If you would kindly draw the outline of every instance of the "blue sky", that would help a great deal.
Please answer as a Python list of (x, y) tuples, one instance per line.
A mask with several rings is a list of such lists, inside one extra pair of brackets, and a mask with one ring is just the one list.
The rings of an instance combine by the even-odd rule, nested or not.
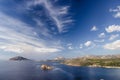
[(47, 59), (54, 58), (60, 56), (71, 58), (72, 57), (77, 57), (85, 55), (102, 55), (115, 54), (119, 54), (120, 50), (120, 1), (118, 0), (86, 0), (11, 0), (7, 1), (3, 0), (0, 0), (0, 59), (7, 59), (10, 57), (16, 56), (18, 55), (23, 56), (34, 59)]

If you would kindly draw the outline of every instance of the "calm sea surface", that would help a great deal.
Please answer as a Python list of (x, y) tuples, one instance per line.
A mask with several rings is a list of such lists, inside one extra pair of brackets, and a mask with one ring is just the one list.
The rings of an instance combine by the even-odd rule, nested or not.
[[(98, 68), (82, 67), (76, 67), (68, 66), (61, 64), (53, 62), (54, 63), (48, 62), (45, 63), (41, 62), (19, 61), (0, 61), (0, 80), (120, 80), (120, 69), (116, 69), (110, 68), (109, 69), (103, 68)], [(50, 65), (54, 67), (54, 69), (49, 71), (44, 71), (40, 69), (40, 65), (42, 64), (46, 64)]]

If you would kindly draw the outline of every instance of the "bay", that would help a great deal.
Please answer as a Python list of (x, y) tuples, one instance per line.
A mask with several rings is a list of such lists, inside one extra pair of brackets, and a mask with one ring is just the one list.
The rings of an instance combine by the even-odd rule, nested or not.
[[(120, 69), (118, 68), (101, 68), (85, 67), (81, 67), (69, 66), (55, 62), (43, 62), (27, 61), (0, 61), (0, 80), (120, 80)], [(40, 67), (42, 64), (46, 64), (55, 67), (52, 70), (44, 71), (40, 69)]]

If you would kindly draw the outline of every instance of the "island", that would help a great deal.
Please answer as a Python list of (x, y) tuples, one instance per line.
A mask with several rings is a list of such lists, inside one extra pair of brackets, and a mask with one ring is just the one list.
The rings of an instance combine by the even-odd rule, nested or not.
[(120, 55), (115, 55), (117, 56), (113, 55), (108, 55), (106, 56), (88, 56), (76, 58), (70, 59), (65, 60), (63, 63), (64, 64), (72, 66), (81, 66), (94, 67), (98, 67), (111, 68), (120, 68)]
[(11, 58), (8, 60), (15, 61), (19, 61), (30, 60), (30, 59), (25, 58), (21, 56), (17, 56), (12, 58)]
[(40, 70), (52, 70), (53, 68), (54, 67), (44, 64), (42, 64), (40, 68), (42, 69)]

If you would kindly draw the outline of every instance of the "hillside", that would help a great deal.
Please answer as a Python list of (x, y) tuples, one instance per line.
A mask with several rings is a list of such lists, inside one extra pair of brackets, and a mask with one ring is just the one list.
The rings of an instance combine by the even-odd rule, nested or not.
[(11, 58), (8, 60), (18, 61), (27, 60), (31, 60), (20, 56), (16, 56), (16, 57)]
[(116, 56), (104, 56), (106, 57), (100, 56), (95, 56), (93, 57), (85, 57), (70, 59), (66, 60), (62, 63), (69, 65), (76, 66), (83, 66), (96, 67), (120, 67), (120, 57), (118, 56), (114, 57)]

